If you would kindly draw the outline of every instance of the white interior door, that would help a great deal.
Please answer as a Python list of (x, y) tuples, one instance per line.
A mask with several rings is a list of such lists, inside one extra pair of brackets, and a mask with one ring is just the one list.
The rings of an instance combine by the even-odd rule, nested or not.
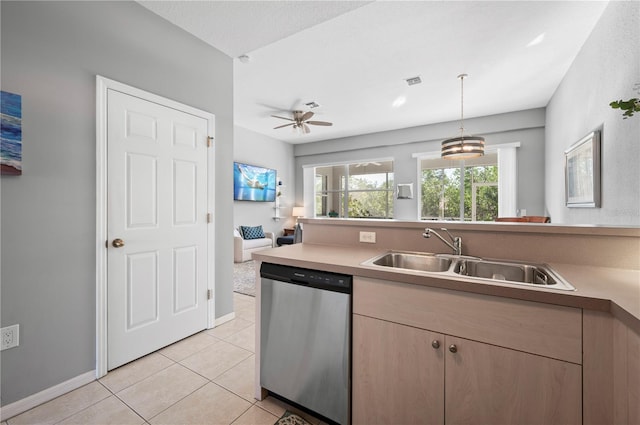
[(107, 89), (107, 328), (107, 369), (112, 369), (197, 332), (207, 327), (208, 234), (207, 230), (208, 182), (207, 153), (208, 122), (204, 118), (111, 89)]

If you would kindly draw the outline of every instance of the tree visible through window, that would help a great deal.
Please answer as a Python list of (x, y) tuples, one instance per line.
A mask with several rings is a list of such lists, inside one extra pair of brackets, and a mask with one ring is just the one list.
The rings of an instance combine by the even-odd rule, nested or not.
[(393, 218), (393, 161), (382, 161), (318, 167), (315, 168), (315, 197), (316, 201), (315, 210), (316, 217), (323, 216), (358, 218)]
[(421, 189), (422, 203), (421, 218), (427, 220), (431, 219), (448, 220), (481, 221), (493, 221), (498, 215), (498, 177), (497, 154), (492, 154), (474, 160), (460, 161), (454, 161), (435, 159), (421, 161)]

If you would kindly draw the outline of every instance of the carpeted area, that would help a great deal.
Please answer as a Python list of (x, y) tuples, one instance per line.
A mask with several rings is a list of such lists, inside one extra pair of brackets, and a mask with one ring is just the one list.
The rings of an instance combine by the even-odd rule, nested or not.
[(233, 280), (233, 287), (235, 292), (255, 297), (256, 293), (255, 282), (255, 264), (253, 260), (240, 263), (234, 263)]

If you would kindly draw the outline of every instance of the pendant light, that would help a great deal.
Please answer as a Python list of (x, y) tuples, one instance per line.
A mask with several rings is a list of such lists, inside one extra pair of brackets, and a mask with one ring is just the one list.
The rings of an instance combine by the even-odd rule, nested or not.
[(459, 78), (461, 82), (461, 108), (460, 131), (460, 136), (443, 141), (441, 145), (441, 157), (444, 159), (458, 160), (482, 156), (484, 155), (484, 147), (485, 141), (483, 137), (477, 136), (464, 136), (463, 113), (463, 80), (469, 75), (465, 74), (461, 74), (456, 78)]

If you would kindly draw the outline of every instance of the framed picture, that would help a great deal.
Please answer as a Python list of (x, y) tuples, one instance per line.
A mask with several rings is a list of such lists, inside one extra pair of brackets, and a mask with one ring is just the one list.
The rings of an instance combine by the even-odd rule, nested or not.
[(237, 162), (234, 162), (234, 200), (245, 201), (274, 202), (276, 199), (276, 177), (277, 173), (275, 169), (271, 169)]
[(565, 151), (565, 183), (566, 205), (569, 207), (600, 207), (600, 131), (594, 131), (584, 137)]
[(18, 176), (22, 174), (22, 100), (20, 95), (3, 91), (0, 91), (0, 175), (14, 176)]

